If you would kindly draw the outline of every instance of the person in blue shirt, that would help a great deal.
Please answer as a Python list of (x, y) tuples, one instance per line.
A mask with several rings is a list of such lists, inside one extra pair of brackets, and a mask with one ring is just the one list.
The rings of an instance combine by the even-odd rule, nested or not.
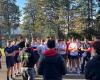
[[(4, 51), (5, 51), (6, 60), (7, 72), (7, 80), (10, 80), (10, 78), (13, 78), (13, 72), (14, 60), (14, 50), (12, 45), (12, 41), (7, 41), (7, 46)], [(11, 71), (11, 75), (10, 77), (10, 73)]]

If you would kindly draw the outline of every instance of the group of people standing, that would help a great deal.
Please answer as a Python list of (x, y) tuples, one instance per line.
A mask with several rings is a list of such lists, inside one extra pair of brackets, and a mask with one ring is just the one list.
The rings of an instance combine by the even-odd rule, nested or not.
[(85, 67), (88, 61), (89, 62), (94, 56), (93, 52), (94, 53), (95, 53), (93, 47), (94, 41), (89, 42), (86, 38), (84, 41), (81, 41), (78, 39), (71, 38), (67, 41), (66, 41), (62, 39), (57, 40), (50, 38), (45, 39), (41, 40), (32, 38), (32, 39), (30, 42), (29, 40), (22, 37), (18, 38), (20, 39), (11, 40), (7, 41), (7, 45), (4, 51), (5, 51), (6, 58), (7, 72), (7, 80), (10, 80), (10, 78), (14, 79), (16, 75), (17, 76), (22, 75), (23, 76), (23, 80), (33, 80), (35, 79), (35, 75), (43, 75), (43, 79), (46, 80), (62, 80), (62, 75), (64, 75), (68, 73), (72, 73), (83, 74), (85, 73)]
[[(62, 71), (62, 69), (64, 69), (65, 67), (63, 60), (60, 56), (59, 57), (57, 57), (57, 59), (55, 57), (57, 55), (57, 52), (56, 52), (56, 43), (55, 40), (51, 39), (48, 38), (48, 40), (42, 40), (41, 41), (36, 39), (32, 39), (32, 41), (30, 43), (28, 39), (25, 39), (26, 38), (20, 37), (20, 39), (19, 40), (15, 39), (15, 40), (9, 40), (9, 41), (7, 41), (7, 45), (6, 48), (4, 49), (5, 55), (6, 56), (6, 65), (7, 65), (7, 80), (14, 79), (15, 78), (15, 76), (19, 76), (19, 75), (22, 75), (23, 78), (23, 80), (34, 80), (36, 74), (44, 74), (44, 72), (43, 69), (40, 69), (44, 67), (44, 65), (41, 63), (41, 61), (44, 61), (42, 60), (40, 61), (39, 59), (44, 56), (44, 55), (48, 57), (54, 57), (53, 59), (54, 59), (54, 62), (56, 60), (56, 62), (55, 63), (57, 62), (57, 64), (54, 64), (54, 63), (53, 64), (55, 65), (59, 65), (57, 66), (58, 67), (58, 66), (61, 66), (61, 68), (59, 67), (57, 71), (55, 70), (57, 72), (59, 73), (59, 75), (57, 74), (57, 76), (59, 79), (61, 79), (61, 76), (62, 74), (60, 74), (61, 71)], [(64, 72), (61, 73), (65, 74), (65, 72), (66, 70), (63, 70)], [(44, 75), (45, 77), (49, 78), (50, 76), (49, 77)], [(52, 76), (50, 80), (52, 80)], [(39, 62), (40, 62), (40, 65), (39, 65)], [(51, 74), (51, 73), (48, 73), (48, 74)], [(59, 61), (61, 62), (59, 63)], [(35, 68), (35, 66), (37, 67)], [(54, 80), (56, 79), (54, 78)], [(45, 80), (47, 80), (46, 78)], [(54, 68), (55, 69), (56, 67)], [(60, 58), (60, 60), (59, 59)], [(47, 65), (47, 66), (49, 66)], [(59, 72), (58, 71), (59, 70)], [(37, 72), (39, 72), (37, 73)], [(60, 75), (60, 77), (59, 76)], [(52, 59), (51, 59), (52, 60)], [(51, 62), (52, 63), (52, 62)], [(63, 67), (64, 67), (64, 68)], [(35, 68), (35, 69), (34, 68)], [(52, 71), (52, 70), (51, 70)], [(57, 80), (58, 80), (58, 79)]]

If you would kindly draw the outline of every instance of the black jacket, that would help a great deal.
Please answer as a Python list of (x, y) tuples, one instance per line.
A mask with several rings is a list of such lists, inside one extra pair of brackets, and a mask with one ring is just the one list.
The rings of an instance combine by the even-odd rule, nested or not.
[(25, 52), (27, 52), (28, 56), (28, 61), (26, 62), (26, 66), (24, 67), (33, 68), (34, 66), (38, 61), (39, 57), (37, 59), (37, 55), (39, 55), (37, 52), (32, 50), (32, 48), (27, 48)]
[(95, 56), (94, 58), (87, 63), (85, 70), (85, 78), (89, 80), (100, 80), (100, 56)]
[(66, 73), (66, 69), (63, 58), (58, 54), (55, 54), (55, 50), (54, 52), (52, 51), (47, 51), (47, 54), (46, 54), (40, 58), (38, 70), (39, 75), (43, 75), (44, 80), (62, 80), (62, 75), (65, 75)]

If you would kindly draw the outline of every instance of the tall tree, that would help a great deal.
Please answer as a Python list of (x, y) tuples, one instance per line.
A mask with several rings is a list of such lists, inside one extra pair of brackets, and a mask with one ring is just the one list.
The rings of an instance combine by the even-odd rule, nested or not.
[[(19, 17), (20, 15), (19, 8), (16, 4), (16, 0), (2, 0), (1, 2), (2, 8), (1, 12), (0, 12), (2, 17), (1, 22), (2, 23), (1, 27), (5, 26), (3, 27), (5, 27), (4, 30), (6, 32), (8, 32), (9, 36), (11, 35), (11, 28), (15, 28), (18, 27), (19, 23)], [(7, 31), (6, 30), (7, 28)]]
[(9, 38), (11, 37), (11, 29), (14, 29), (18, 27), (19, 25), (19, 19), (20, 13), (19, 8), (16, 4), (16, 0), (0, 0), (0, 29), (1, 31), (0, 32), (2, 37), (2, 35), (6, 35), (10, 37)]
[[(79, 32), (83, 32), (81, 31), (86, 28), (91, 27), (94, 25), (93, 20), (94, 22), (93, 17), (97, 16), (96, 15), (96, 11), (95, 11), (97, 7), (96, 6), (96, 0), (27, 0), (27, 3), (29, 3), (33, 6), (29, 7), (26, 6), (28, 5), (25, 6), (26, 10), (25, 16), (26, 16), (24, 19), (26, 23), (26, 26), (31, 20), (30, 21), (31, 17), (30, 19), (31, 14), (29, 13), (31, 12), (34, 16), (35, 16), (32, 21), (33, 21), (32, 24), (31, 28), (32, 32), (34, 32), (36, 36), (38, 33), (38, 37), (39, 35), (41, 36), (52, 35), (56, 35), (57, 38), (60, 32), (64, 34), (65, 30), (68, 34), (68, 31), (75, 31), (81, 33)], [(23, 26), (27, 29), (28, 26), (29, 28), (29, 24), (27, 27)], [(32, 9), (33, 8), (36, 10), (32, 11)], [(35, 15), (34, 13), (35, 11)], [(30, 10), (30, 12), (29, 11)]]

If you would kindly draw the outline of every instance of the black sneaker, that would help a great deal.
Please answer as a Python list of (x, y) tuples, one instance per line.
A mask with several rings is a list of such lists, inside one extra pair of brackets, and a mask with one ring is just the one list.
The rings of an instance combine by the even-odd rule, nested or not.
[(7, 77), (7, 80), (9, 80), (9, 77)]
[(12, 80), (15, 79), (15, 78), (16, 77), (11, 75), (11, 78)]
[(21, 76), (21, 73), (19, 71), (17, 75)]

